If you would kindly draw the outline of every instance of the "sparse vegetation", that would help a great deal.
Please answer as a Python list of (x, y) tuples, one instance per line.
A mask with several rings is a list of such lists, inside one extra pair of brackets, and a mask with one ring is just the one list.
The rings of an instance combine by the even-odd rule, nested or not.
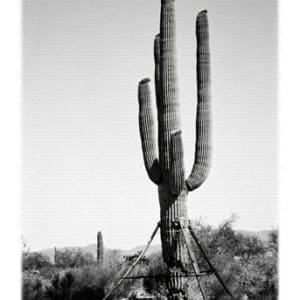
[(93, 264), (95, 261), (91, 253), (84, 253), (79, 249), (74, 250), (74, 249), (67, 248), (61, 251), (57, 251), (56, 254), (55, 262), (56, 266), (64, 268), (73, 268)]
[[(262, 241), (258, 237), (236, 232), (232, 227), (234, 220), (230, 219), (216, 228), (206, 225), (199, 221), (192, 222), (197, 236), (213, 264), (221, 274), (223, 279), (230, 288), (237, 299), (260, 300), (276, 300), (278, 289), (277, 261), (278, 257), (278, 232), (274, 230), (270, 232), (268, 240)], [(101, 266), (91, 256), (84, 254), (80, 251), (68, 249), (57, 253), (64, 253), (61, 257), (65, 258), (61, 264), (55, 265), (43, 254), (24, 250), (23, 257), (23, 300), (85, 300), (102, 299), (133, 262), (125, 260), (120, 250), (105, 250), (104, 260)], [(155, 299), (165, 299), (166, 291), (166, 277), (162, 277), (131, 280), (125, 280), (118, 290), (112, 295), (111, 299), (135, 299), (136, 292), (142, 290), (157, 297)], [(149, 255), (143, 262), (137, 266), (131, 276), (144, 275), (154, 276), (167, 274), (167, 267), (164, 263), (160, 252)], [(224, 300), (229, 299), (219, 282), (211, 275), (203, 278), (206, 290), (212, 300)], [(189, 300), (199, 299), (197, 283), (190, 277), (188, 293)], [(193, 244), (201, 270), (207, 269), (207, 265)]]

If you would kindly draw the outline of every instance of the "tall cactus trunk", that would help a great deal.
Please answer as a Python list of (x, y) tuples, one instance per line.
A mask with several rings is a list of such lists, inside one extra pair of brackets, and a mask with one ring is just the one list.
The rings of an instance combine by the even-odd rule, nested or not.
[(162, 250), (163, 258), (168, 267), (169, 274), (168, 279), (168, 300), (179, 300), (187, 299), (186, 284), (186, 277), (188, 258), (187, 249), (180, 231), (179, 220), (183, 230), (187, 230), (188, 226), (187, 206), (186, 199), (188, 192), (198, 188), (207, 177), (210, 165), (210, 126), (209, 103), (210, 96), (209, 91), (210, 80), (209, 63), (208, 30), (207, 14), (205, 10), (198, 14), (196, 25), (197, 47), (197, 81), (198, 95), (196, 125), (196, 144), (194, 164), (191, 173), (185, 181), (183, 158), (183, 150), (179, 118), (179, 109), (176, 62), (176, 49), (175, 0), (161, 0), (161, 10), (160, 33), (155, 37), (154, 46), (156, 96), (158, 127), (158, 148), (159, 156), (157, 156), (156, 145), (154, 134), (154, 120), (151, 105), (150, 87), (148, 78), (141, 80), (139, 84), (138, 94), (139, 104), (139, 122), (144, 161), (148, 175), (152, 181), (158, 185), (160, 209)]
[[(160, 100), (160, 104), (158, 117), (159, 123), (159, 156), (161, 164), (163, 179), (158, 188), (159, 192), (161, 227), (161, 235), (163, 258), (168, 267), (170, 279), (168, 283), (169, 295), (169, 299), (183, 299), (185, 292), (185, 285), (186, 277), (184, 277), (187, 261), (187, 254), (186, 247), (176, 226), (176, 221), (180, 218), (187, 221), (186, 193), (184, 190), (180, 191), (183, 186), (183, 182), (178, 183), (180, 186), (179, 191), (172, 191), (171, 174), (176, 179), (182, 177), (183, 170), (182, 159), (178, 164), (178, 174), (172, 174), (171, 165), (173, 161), (171, 147), (177, 145), (171, 145), (171, 134), (179, 130), (180, 126), (179, 121), (179, 110), (176, 61), (176, 37), (175, 6), (173, 0), (162, 1), (161, 11), (160, 32), (160, 51), (159, 64), (160, 80), (157, 84), (159, 88)], [(181, 137), (177, 134), (177, 139), (181, 144)], [(181, 149), (172, 149), (176, 151), (180, 153)]]
[(168, 183), (164, 182), (159, 185), (160, 214), (161, 222), (161, 232), (162, 250), (164, 262), (167, 264), (169, 273), (168, 287), (169, 295), (169, 299), (185, 299), (184, 296), (186, 293), (186, 279), (185, 275), (188, 261), (186, 245), (185, 244), (182, 235), (179, 230), (179, 219), (183, 221), (185, 229), (188, 225), (186, 198), (187, 192), (184, 190), (177, 196), (172, 195)]

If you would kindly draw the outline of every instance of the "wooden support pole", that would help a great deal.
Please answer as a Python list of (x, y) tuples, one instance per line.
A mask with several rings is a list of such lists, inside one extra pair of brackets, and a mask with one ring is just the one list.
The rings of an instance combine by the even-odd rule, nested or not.
[(199, 277), (200, 271), (196, 258), (189, 242), (189, 239), (186, 232), (183, 227), (182, 220), (179, 219), (180, 229), (183, 235), (186, 246), (187, 246), (188, 254), (191, 260), (193, 269), (196, 276), (196, 278), (199, 288), (201, 294), (201, 298), (204, 300), (207, 300), (207, 296), (206, 298), (205, 292)]
[(158, 222), (155, 229), (150, 238), (145, 248), (141, 253), (136, 260), (122, 277), (113, 288), (103, 299), (104, 300), (108, 299), (117, 289), (122, 283), (124, 279), (128, 278), (127, 277), (132, 271), (138, 263), (142, 258), (148, 249), (158, 230), (160, 226), (160, 222)]
[(211, 270), (215, 275), (228, 295), (230, 295), (232, 299), (235, 299), (233, 295), (222, 279), (219, 273), (218, 272), (211, 263), (203, 248), (197, 238), (190, 224), (189, 225), (188, 227), (194, 240), (202, 255), (208, 264)]

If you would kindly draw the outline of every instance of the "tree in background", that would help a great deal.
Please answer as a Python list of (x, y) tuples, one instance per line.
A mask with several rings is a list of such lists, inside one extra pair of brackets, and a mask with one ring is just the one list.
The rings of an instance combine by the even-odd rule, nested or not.
[(86, 265), (93, 264), (95, 261), (92, 254), (90, 253), (83, 253), (80, 248), (76, 249), (73, 249), (67, 248), (66, 249), (57, 251), (56, 254), (55, 264), (57, 267), (66, 268), (70, 267), (68, 268), (80, 267)]
[[(231, 289), (237, 299), (245, 298), (251, 300), (273, 300), (277, 299), (278, 288), (277, 263), (278, 256), (277, 235), (277, 231), (273, 230), (269, 235), (268, 241), (264, 241), (255, 236), (237, 232), (232, 228), (235, 218), (231, 218), (215, 229), (198, 221), (193, 224), (198, 238), (208, 255), (212, 263), (221, 274), (221, 276), (225, 282)], [(211, 300), (224, 300), (229, 299), (224, 290), (220, 284), (212, 274), (211, 276), (204, 278), (204, 283), (207, 288)], [(196, 281), (192, 280), (190, 291), (195, 296), (190, 299), (197, 299), (196, 294), (198, 293)], [(195, 246), (194, 251), (198, 255), (197, 259), (204, 268), (208, 269), (208, 267)]]
[(35, 270), (39, 270), (45, 267), (48, 267), (52, 265), (48, 256), (41, 254), (43, 253), (35, 252), (23, 252), (22, 255), (22, 270), (24, 271)]

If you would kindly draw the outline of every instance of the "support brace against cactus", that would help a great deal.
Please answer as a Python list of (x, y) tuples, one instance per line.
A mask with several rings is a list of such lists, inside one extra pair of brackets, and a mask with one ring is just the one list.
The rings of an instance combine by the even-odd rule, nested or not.
[[(177, 219), (174, 223), (176, 226), (176, 230), (182, 235), (183, 239), (188, 251), (189, 257), (191, 261), (194, 273), (195, 274), (191, 274), (187, 273), (183, 276), (187, 277), (191, 277), (192, 276), (196, 278), (199, 288), (200, 292), (201, 300), (207, 300), (207, 298), (204, 289), (200, 280), (200, 276), (214, 274), (228, 295), (234, 300), (235, 299), (230, 290), (226, 285), (222, 279), (218, 272), (213, 266), (203, 248), (197, 238), (195, 233), (189, 223), (188, 230), (183, 230), (183, 223), (181, 219)], [(124, 280), (129, 279), (155, 278), (161, 277), (168, 278), (170, 281), (175, 279), (166, 274), (157, 274), (153, 276), (147, 276), (143, 275), (139, 276), (129, 276), (135, 267), (144, 256), (155, 236), (160, 226), (160, 222), (158, 222), (145, 248), (144, 249), (125, 273), (118, 281), (113, 287), (106, 295), (102, 300), (108, 300), (113, 293), (118, 289)], [(190, 232), (195, 242), (203, 257), (207, 263), (210, 269), (205, 271), (200, 271), (195, 255), (189, 241), (188, 232)], [(183, 275), (178, 274), (177, 278)]]
[(168, 267), (169, 275), (168, 288), (169, 292), (168, 299), (187, 299), (186, 287), (186, 277), (188, 257), (186, 245), (176, 226), (176, 220), (182, 220), (181, 225), (183, 230), (188, 229), (188, 221), (186, 199), (188, 192), (195, 190), (206, 180), (210, 165), (210, 95), (209, 91), (210, 81), (210, 63), (208, 39), (208, 27), (207, 12), (203, 11), (198, 14), (196, 24), (197, 50), (197, 95), (198, 93), (196, 124), (196, 140), (194, 164), (190, 174), (185, 181), (183, 158), (183, 149), (179, 117), (179, 109), (176, 61), (176, 49), (175, 0), (161, 0), (161, 9), (160, 32), (154, 39), (155, 82), (158, 128), (158, 155), (154, 132), (154, 118), (151, 106), (150, 79), (146, 78), (140, 81), (138, 89), (139, 111), (139, 123), (144, 162), (148, 176), (158, 187), (160, 208), (161, 230), (162, 250), (163, 258)]

